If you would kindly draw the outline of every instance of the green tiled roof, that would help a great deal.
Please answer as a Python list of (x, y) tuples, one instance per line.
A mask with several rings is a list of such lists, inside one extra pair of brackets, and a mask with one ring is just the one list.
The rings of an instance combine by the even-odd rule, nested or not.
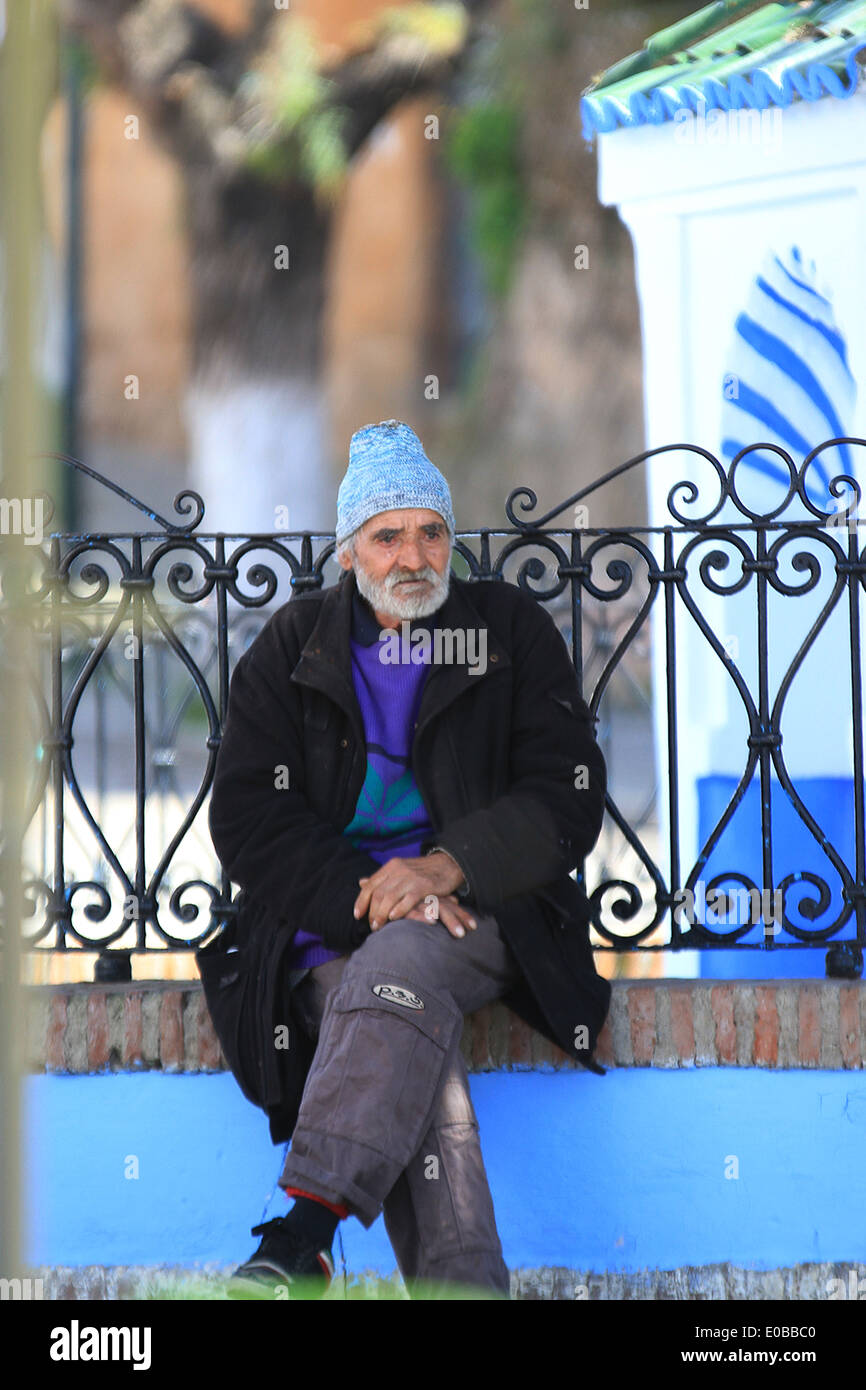
[(596, 132), (674, 119), (679, 111), (701, 112), (714, 107), (726, 110), (747, 107), (761, 110), (771, 105), (786, 106), (798, 99), (813, 101), (828, 95), (845, 98), (854, 94), (866, 56), (866, 0), (781, 0), (769, 4), (748, 0), (718, 0), (649, 38), (643, 49), (611, 66), (586, 89), (581, 102), (584, 134), (588, 139)]

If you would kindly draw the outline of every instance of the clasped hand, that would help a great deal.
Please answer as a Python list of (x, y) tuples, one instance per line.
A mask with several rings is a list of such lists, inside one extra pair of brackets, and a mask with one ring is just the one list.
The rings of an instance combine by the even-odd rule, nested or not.
[(356, 919), (369, 915), (371, 930), (378, 930), (389, 921), (405, 917), (419, 921), (439, 919), (454, 937), (463, 937), (466, 928), (475, 929), (477, 924), (472, 914), (457, 901), (454, 891), (463, 879), (462, 871), (447, 854), (434, 852), (429, 855), (417, 858), (396, 857), (389, 860), (374, 874), (360, 879), (361, 890), (354, 905), (354, 915)]

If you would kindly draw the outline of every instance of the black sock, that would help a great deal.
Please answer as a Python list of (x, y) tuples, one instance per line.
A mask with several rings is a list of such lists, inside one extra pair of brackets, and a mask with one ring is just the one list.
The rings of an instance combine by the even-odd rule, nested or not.
[(297, 1197), (287, 1219), (291, 1220), (293, 1227), (310, 1240), (311, 1244), (323, 1246), (330, 1249), (340, 1218), (327, 1207), (313, 1199), (302, 1197)]

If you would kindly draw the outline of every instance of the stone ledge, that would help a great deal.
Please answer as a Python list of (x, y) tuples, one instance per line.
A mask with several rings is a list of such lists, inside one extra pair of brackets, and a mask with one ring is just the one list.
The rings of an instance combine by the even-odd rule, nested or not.
[[(666, 1069), (718, 1066), (788, 1069), (861, 1070), (866, 1064), (866, 982), (825, 980), (741, 981), (674, 980), (613, 980), (611, 1008), (596, 1051), (599, 1063), (608, 1068), (656, 1067)], [(25, 991), (27, 1008), (26, 1065), (29, 1071), (69, 1074), (115, 1071), (218, 1072), (228, 1069), (209, 1017), (200, 982), (159, 981), (110, 984), (84, 984), (30, 987)], [(498, 1070), (581, 1070), (578, 1063), (523, 1023), (501, 1003), (481, 1009), (466, 1019), (461, 1045), (470, 1072)]]
[[(618, 1273), (548, 1267), (511, 1270), (511, 1298), (520, 1301), (693, 1301), (697, 1300), (802, 1301), (863, 1301), (866, 1297), (866, 1267), (861, 1263), (826, 1263), (793, 1266), (764, 1271), (740, 1267), (729, 1263)], [(176, 1266), (86, 1266), (78, 1267), (41, 1267), (27, 1273), (43, 1282), (31, 1291), (31, 1297), (49, 1300), (138, 1300), (154, 1295), (157, 1286), (164, 1296), (187, 1297), (225, 1297), (223, 1286), (233, 1267), (204, 1266), (199, 1272)], [(367, 1271), (349, 1276), (351, 1281), (368, 1278), (375, 1287), (386, 1281)], [(339, 1269), (328, 1298), (342, 1298), (342, 1275)], [(390, 1282), (399, 1287), (399, 1277), (395, 1273)], [(190, 1293), (188, 1287), (193, 1280), (196, 1292)]]

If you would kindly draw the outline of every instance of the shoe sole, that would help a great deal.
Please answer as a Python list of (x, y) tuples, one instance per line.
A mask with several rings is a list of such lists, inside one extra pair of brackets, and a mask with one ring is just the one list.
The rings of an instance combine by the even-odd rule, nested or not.
[[(304, 1275), (290, 1275), (274, 1266), (262, 1263), (253, 1267), (248, 1273), (236, 1272), (231, 1278), (227, 1287), (228, 1298), (272, 1300), (278, 1296), (278, 1291), (286, 1290), (286, 1299), (293, 1300), (292, 1288), (303, 1290), (317, 1289), (320, 1281), (314, 1274)], [(324, 1276), (324, 1286), (318, 1292), (300, 1293), (300, 1298), (321, 1298), (334, 1278), (335, 1268), (330, 1252), (324, 1250), (317, 1253), (316, 1258)], [(261, 1270), (261, 1276), (257, 1275), (256, 1270)]]

